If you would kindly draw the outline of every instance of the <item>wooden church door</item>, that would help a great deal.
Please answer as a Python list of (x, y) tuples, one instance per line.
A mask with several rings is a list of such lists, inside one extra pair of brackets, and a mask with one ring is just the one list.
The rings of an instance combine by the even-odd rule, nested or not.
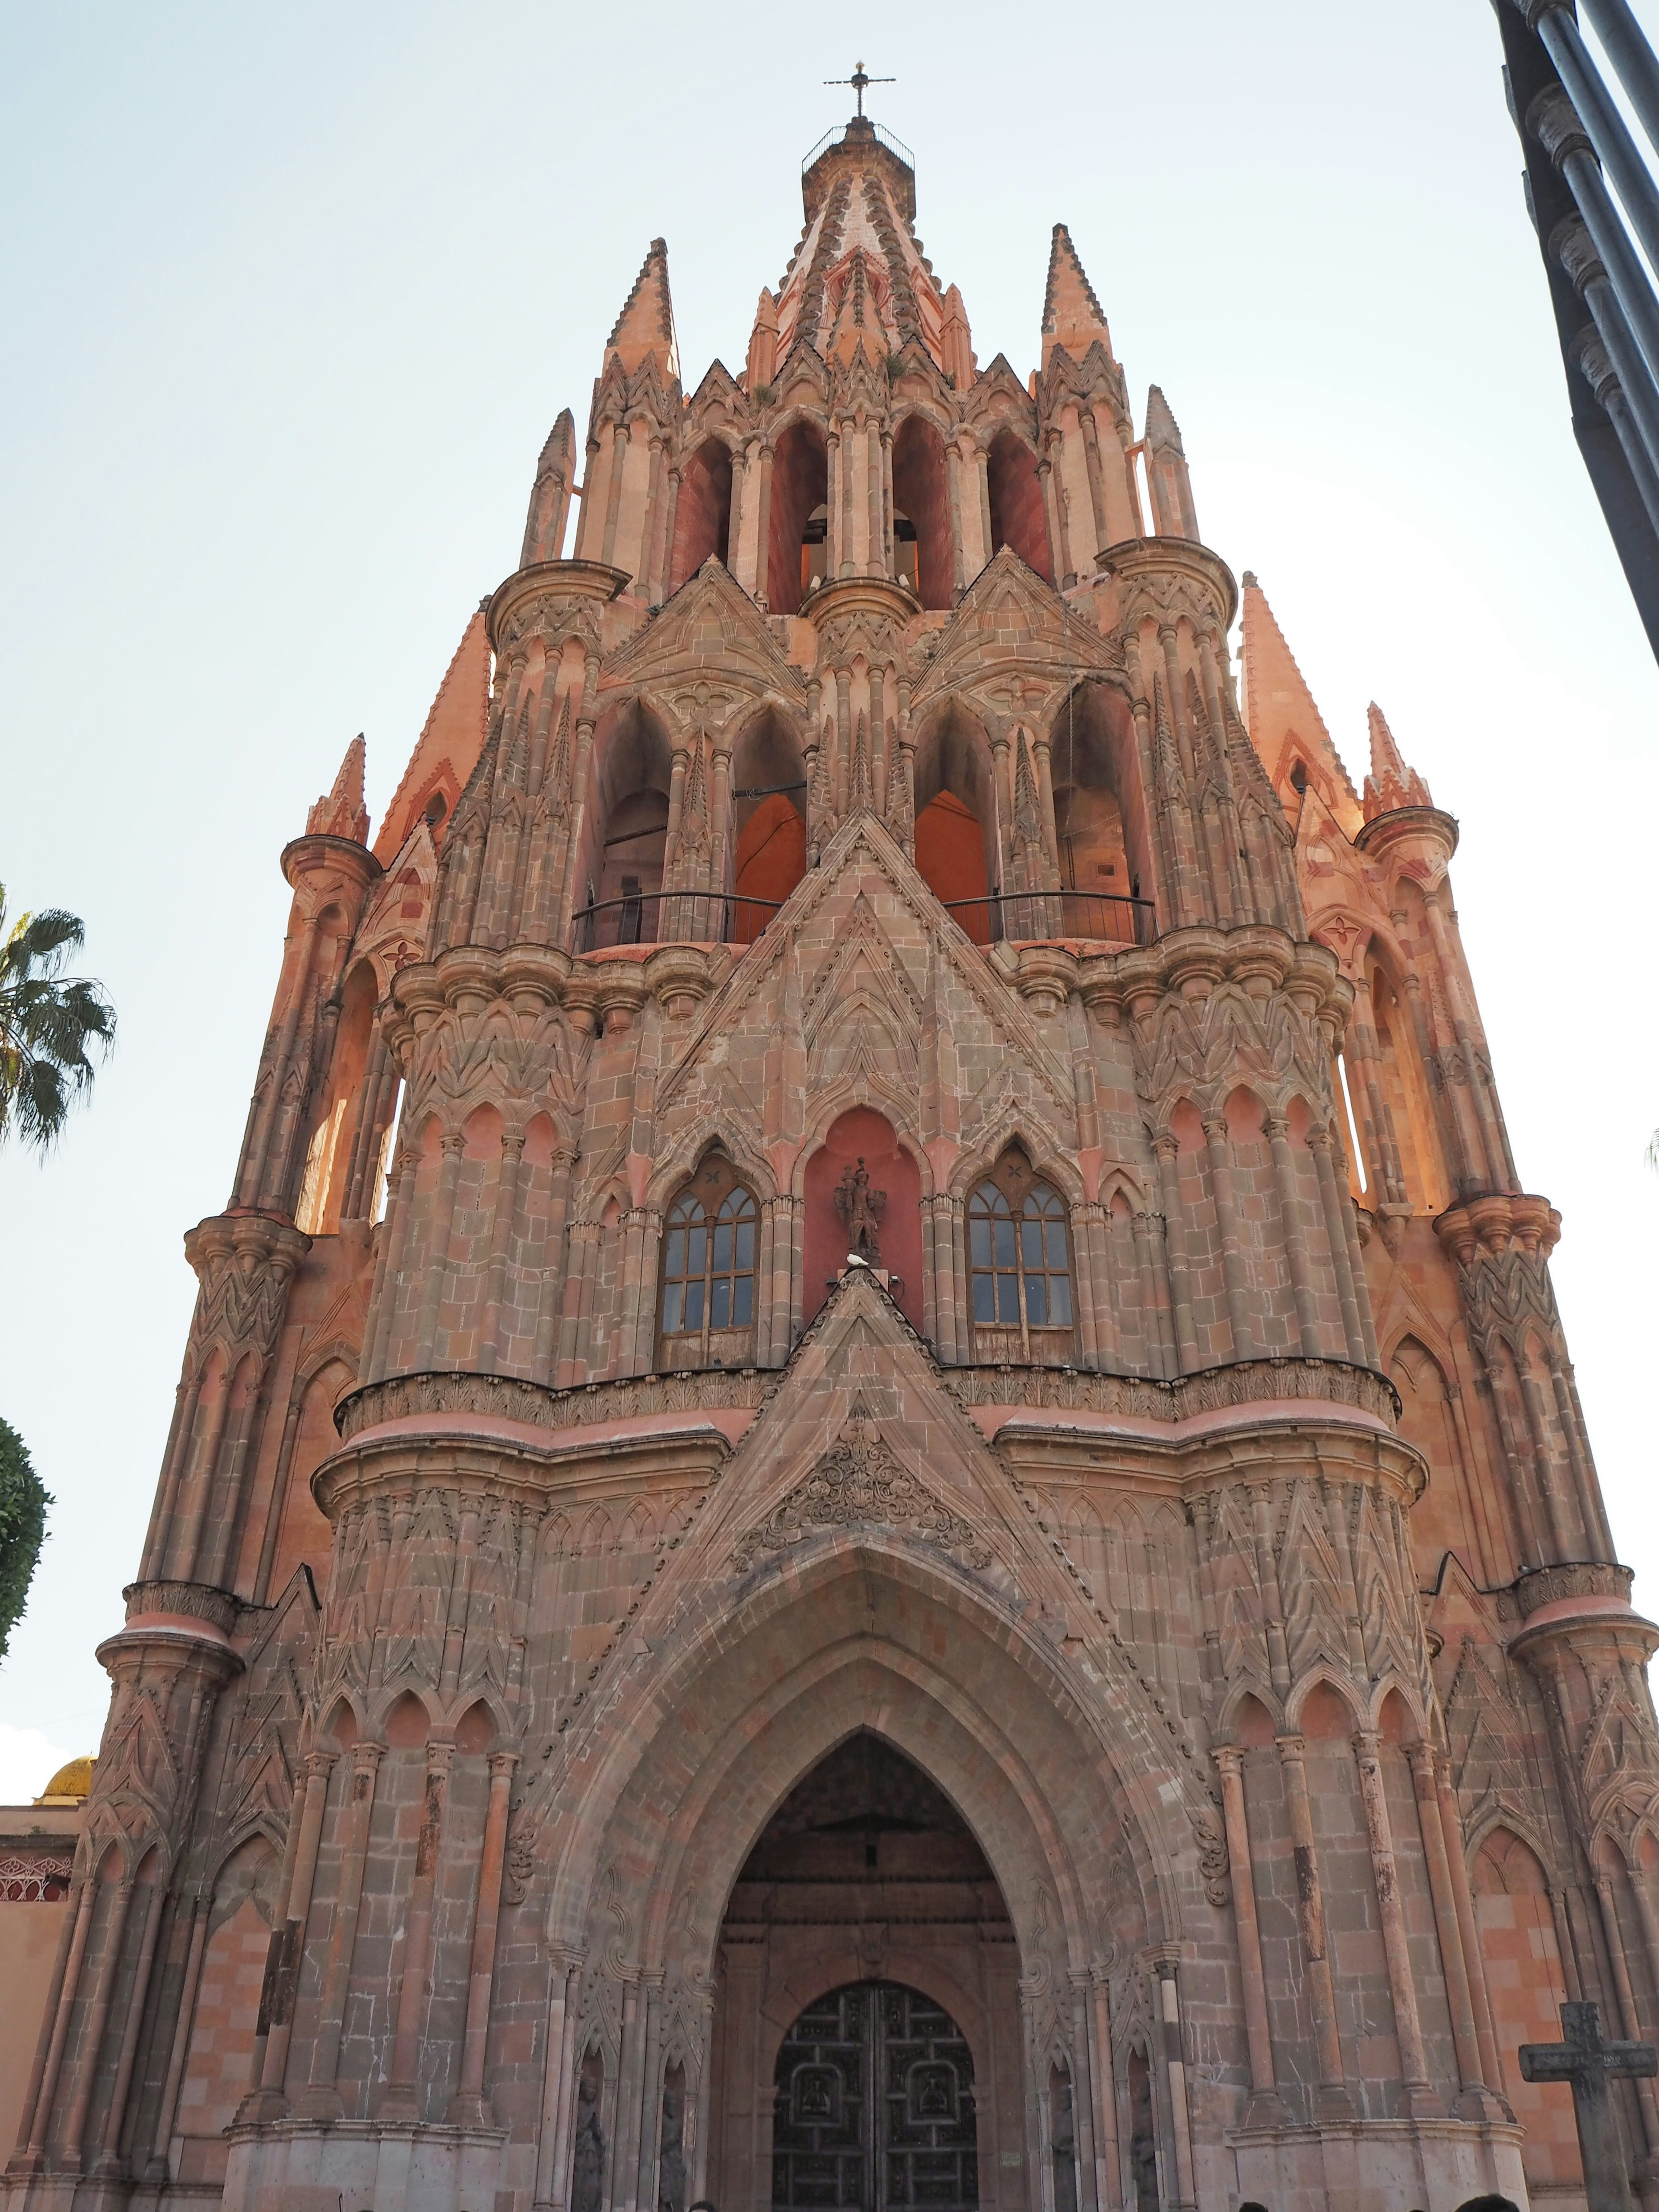
[(865, 1983), (834, 1990), (800, 2014), (781, 2045), (775, 2072), (772, 2200), (774, 2212), (978, 2212), (978, 2188), (972, 2053), (951, 2016), (919, 1992), (897, 1984)]

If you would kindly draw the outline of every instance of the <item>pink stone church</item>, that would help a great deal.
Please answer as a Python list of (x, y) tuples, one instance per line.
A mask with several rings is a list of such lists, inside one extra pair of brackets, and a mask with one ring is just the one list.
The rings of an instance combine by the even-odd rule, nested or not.
[[(1569, 2089), (1523, 2082), (1516, 2052), (1586, 1997), (1616, 2036), (1659, 2026), (1659, 1747), (1644, 1667), (1658, 1638), (1617, 1562), (1547, 1270), (1560, 1219), (1512, 1158), (1447, 874), (1459, 835), (1374, 708), (1357, 791), (1258, 586), (1206, 545), (1177, 422), (1156, 386), (1138, 410), (1072, 236), (1054, 226), (1032, 369), (977, 362), (964, 303), (921, 250), (910, 155), (861, 114), (808, 159), (803, 234), (740, 364), (683, 383), (663, 242), (653, 242), (605, 344), (585, 440), (561, 413), (537, 465), (520, 562), (466, 624), (386, 817), (370, 836), (361, 740), (281, 859), (294, 908), (227, 1207), (185, 1237), (201, 1288), (126, 1623), (99, 1646), (114, 1695), (70, 1873), (17, 1909), (62, 1919), (4, 2189), (12, 2212), (1447, 2212), (1486, 2200), (1584, 2212)], [(1659, 2106), (1628, 2080), (1613, 2093), (1642, 2205), (1659, 2206)]]

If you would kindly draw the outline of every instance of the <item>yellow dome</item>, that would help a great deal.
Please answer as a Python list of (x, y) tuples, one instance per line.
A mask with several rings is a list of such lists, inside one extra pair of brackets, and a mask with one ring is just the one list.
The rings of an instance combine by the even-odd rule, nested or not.
[(72, 1759), (53, 1776), (43, 1794), (34, 1801), (35, 1805), (77, 1804), (84, 1801), (89, 1794), (95, 1759), (88, 1755)]

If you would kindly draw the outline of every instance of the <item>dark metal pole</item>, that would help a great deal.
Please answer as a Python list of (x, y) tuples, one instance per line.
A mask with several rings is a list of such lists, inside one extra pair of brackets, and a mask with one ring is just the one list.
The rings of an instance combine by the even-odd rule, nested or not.
[(1579, 335), (1575, 346), (1577, 363), (1613, 425), (1647, 515), (1659, 533), (1659, 482), (1630, 410), (1624, 389), (1597, 329), (1591, 325)]
[(1581, 0), (1583, 9), (1620, 76), (1650, 141), (1659, 149), (1659, 64), (1626, 0)]
[(1554, 64), (1599, 159), (1605, 167), (1650, 258), (1659, 267), (1659, 189), (1599, 74), (1574, 20), (1561, 0), (1553, 0), (1537, 20), (1538, 34)]
[(1565, 94), (1551, 88), (1533, 101), (1526, 123), (1565, 177), (1626, 316), (1650, 364), (1659, 371), (1659, 302), (1608, 194), (1578, 114)]
[(1585, 301), (1620, 384), (1652, 469), (1659, 472), (1659, 392), (1623, 314), (1588, 227), (1570, 216), (1552, 232), (1547, 246)]

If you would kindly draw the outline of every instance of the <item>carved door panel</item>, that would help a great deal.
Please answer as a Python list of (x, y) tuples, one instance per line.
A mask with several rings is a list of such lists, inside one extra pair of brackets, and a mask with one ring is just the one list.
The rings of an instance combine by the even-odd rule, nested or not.
[(860, 1984), (833, 1990), (799, 2016), (781, 2049), (775, 2073), (773, 2168), (774, 2212), (978, 2212), (977, 2160), (971, 2053), (950, 2015), (916, 1991), (896, 1984)]

